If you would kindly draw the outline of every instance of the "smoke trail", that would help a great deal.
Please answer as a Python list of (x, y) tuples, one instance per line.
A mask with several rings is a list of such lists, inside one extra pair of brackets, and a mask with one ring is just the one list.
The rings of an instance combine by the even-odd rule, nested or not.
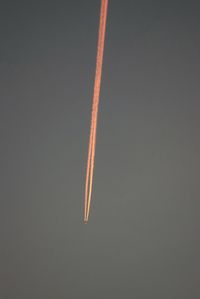
[(106, 22), (107, 16), (108, 0), (101, 0), (100, 22), (99, 27), (99, 32), (97, 52), (95, 77), (94, 86), (93, 98), (92, 111), (91, 120), (90, 133), (88, 153), (87, 167), (86, 176), (85, 195), (84, 212), (84, 221), (87, 222), (88, 220), (90, 208), (93, 180), (94, 164), (95, 158), (96, 136), (97, 127), (98, 111), (100, 91), (102, 70), (103, 58), (105, 38)]
[(98, 46), (97, 61), (96, 72), (94, 90), (92, 117), (91, 133), (90, 148), (91, 150), (89, 158), (89, 192), (87, 200), (87, 204), (86, 221), (88, 220), (90, 206), (92, 189), (93, 178), (94, 164), (95, 153), (96, 137), (97, 120), (98, 112), (99, 96), (100, 92), (101, 74), (102, 69), (103, 53), (104, 46), (105, 32), (106, 19), (107, 7), (107, 3), (105, 3), (109, 1), (102, 1), (102, 4), (100, 22), (99, 39)]

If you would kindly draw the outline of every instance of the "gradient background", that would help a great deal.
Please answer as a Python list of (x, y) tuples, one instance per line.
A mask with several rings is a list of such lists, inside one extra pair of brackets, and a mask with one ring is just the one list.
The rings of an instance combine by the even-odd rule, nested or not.
[(100, 4), (99, 0), (69, 1), (2, 1), (0, 12), (0, 118), (1, 139), (0, 156), (1, 161), (0, 216), (0, 299), (77, 299), (127, 298), (144, 299), (200, 299), (200, 222), (199, 218), (200, 202), (200, 22), (198, 1), (188, 1), (110, 0), (108, 16), (98, 130), (94, 185), (90, 219), (88, 225), (83, 225), (83, 204), (86, 164), (95, 63)]

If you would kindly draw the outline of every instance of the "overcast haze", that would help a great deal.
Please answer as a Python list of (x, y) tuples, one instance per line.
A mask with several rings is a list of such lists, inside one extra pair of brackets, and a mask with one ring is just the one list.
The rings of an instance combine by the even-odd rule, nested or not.
[(100, 4), (100, 0), (68, 1), (2, 1), (0, 12), (0, 126), (1, 138), (0, 157), (1, 161), (0, 172), (1, 177), (0, 200), (0, 299), (160, 299), (200, 299), (200, 293), (200, 222), (199, 218), (200, 178), (200, 8), (198, 1), (113, 0), (109, 1), (98, 128), (93, 193), (89, 223), (84, 225), (83, 218), (84, 189), (96, 52)]

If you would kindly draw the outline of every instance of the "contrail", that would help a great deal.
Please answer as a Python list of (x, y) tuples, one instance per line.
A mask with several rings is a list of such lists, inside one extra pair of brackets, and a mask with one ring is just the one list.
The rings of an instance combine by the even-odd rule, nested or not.
[(92, 189), (93, 180), (94, 164), (95, 157), (96, 137), (97, 124), (98, 112), (99, 101), (101, 81), (102, 69), (103, 60), (104, 46), (105, 38), (106, 24), (108, 4), (108, 0), (101, 0), (100, 20), (99, 27), (98, 45), (97, 49), (96, 68), (94, 86), (93, 98), (92, 109), (91, 119), (90, 134), (88, 151), (88, 155), (86, 175), (85, 193), (84, 208), (84, 221), (87, 222), (88, 220), (90, 209)]

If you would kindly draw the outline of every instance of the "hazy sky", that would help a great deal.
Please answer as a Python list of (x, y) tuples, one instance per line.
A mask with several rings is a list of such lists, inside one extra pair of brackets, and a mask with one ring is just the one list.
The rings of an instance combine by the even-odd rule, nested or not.
[(14, 1), (2, 1), (0, 12), (0, 132), (1, 136), (0, 157), (1, 186), (0, 191), (0, 299), (200, 299), (200, 222), (199, 218), (200, 202), (200, 22), (198, 1), (110, 0), (109, 4), (97, 140), (93, 195), (89, 223), (83, 225), (83, 205), (86, 164), (90, 122), (90, 114), (95, 66), (100, 0), (40, 1)]

